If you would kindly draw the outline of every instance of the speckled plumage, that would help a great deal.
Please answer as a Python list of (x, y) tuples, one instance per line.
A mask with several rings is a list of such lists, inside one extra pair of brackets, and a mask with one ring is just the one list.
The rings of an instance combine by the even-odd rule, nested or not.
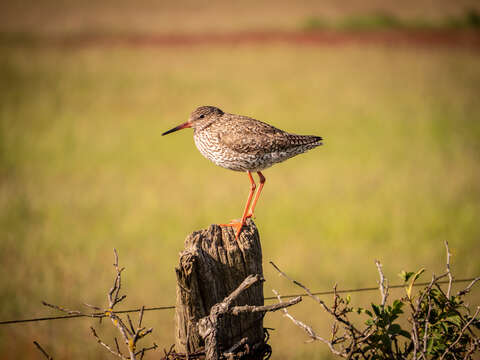
[(216, 164), (228, 169), (238, 171), (260, 171), (285, 160), (314, 148), (322, 144), (322, 138), (317, 136), (291, 134), (255, 119), (240, 115), (225, 113), (216, 107), (208, 106), (203, 106), (196, 109), (190, 116), (190, 120), (194, 129), (194, 141), (201, 154)]
[[(226, 113), (216, 107), (210, 106), (202, 106), (193, 111), (188, 121), (162, 134), (165, 135), (186, 128), (194, 128), (194, 141), (201, 154), (216, 164), (231, 170), (247, 172), (251, 186), (244, 212), (240, 221), (234, 221), (223, 225), (235, 227), (236, 231), (237, 239), (247, 218), (254, 216), (254, 210), (266, 180), (261, 171), (275, 164), (297, 155), (305, 152), (322, 144), (322, 137), (316, 136), (291, 134), (260, 121), (245, 116)], [(257, 172), (260, 181), (260, 185), (254, 199), (256, 185), (250, 172)]]

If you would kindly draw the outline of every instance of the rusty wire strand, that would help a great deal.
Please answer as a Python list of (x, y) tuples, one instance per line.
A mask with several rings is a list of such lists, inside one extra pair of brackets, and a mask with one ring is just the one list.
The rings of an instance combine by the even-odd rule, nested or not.
[[(98, 312), (90, 315), (78, 314), (35, 318), (0, 321), (0, 325), (5, 325), (12, 324), (33, 322), (76, 318), (87, 317), (97, 317), (101, 318), (106, 316), (105, 313)], [(353, 289), (340, 290), (336, 290), (336, 294), (346, 293), (350, 293), (372, 291), (378, 291), (379, 287), (378, 286)], [(167, 305), (169, 306), (144, 307), (144, 311), (158, 311), (175, 309), (174, 305)], [(453, 279), (452, 283), (472, 282), (472, 286), (475, 282), (480, 281), (480, 277), (476, 278)], [(143, 308), (135, 308), (137, 309), (120, 310), (112, 312), (115, 314), (120, 314), (141, 312)], [(294, 294), (282, 295), (281, 299), (293, 298), (300, 296), (308, 296), (307, 292)], [(312, 292), (313, 295), (331, 295), (335, 293), (335, 291), (332, 290), (328, 291)], [(389, 285), (389, 289), (405, 288), (405, 284)], [(414, 283), (414, 287), (429, 285), (431, 282), (420, 282), (418, 283)], [(277, 297), (273, 296), (269, 297), (265, 297), (264, 300), (269, 301), (277, 300)], [(438, 281), (437, 284), (449, 284), (448, 280), (443, 281)]]

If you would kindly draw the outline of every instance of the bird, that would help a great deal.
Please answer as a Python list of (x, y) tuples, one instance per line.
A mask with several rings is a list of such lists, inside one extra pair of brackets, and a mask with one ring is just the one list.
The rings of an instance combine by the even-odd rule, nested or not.
[[(226, 224), (219, 224), (223, 226), (229, 226), (235, 228), (235, 236), (237, 240), (247, 219), (254, 216), (255, 207), (262, 191), (266, 180), (262, 171), (272, 166), (323, 144), (323, 137), (312, 135), (298, 135), (284, 131), (266, 123), (246, 116), (227, 113), (214, 106), (201, 106), (192, 112), (187, 122), (179, 125), (163, 133), (162, 136), (187, 128), (193, 128), (193, 135), (195, 144), (201, 154), (217, 165), (230, 170), (247, 173), (250, 183), (250, 190), (241, 219), (233, 220)], [(253, 171), (257, 173), (259, 178), (259, 186), (255, 195), (256, 184), (252, 176)]]

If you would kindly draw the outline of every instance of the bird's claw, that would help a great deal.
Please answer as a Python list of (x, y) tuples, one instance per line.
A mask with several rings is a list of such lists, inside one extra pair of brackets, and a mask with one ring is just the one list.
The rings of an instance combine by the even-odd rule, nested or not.
[(245, 217), (245, 219), (250, 218), (255, 219), (255, 215), (251, 212), (249, 212)]
[(225, 227), (233, 227), (235, 231), (235, 236), (237, 240), (238, 240), (240, 233), (242, 229), (245, 224), (245, 221), (243, 221), (236, 219), (238, 220), (233, 220), (231, 221), (227, 224), (220, 224), (220, 226)]

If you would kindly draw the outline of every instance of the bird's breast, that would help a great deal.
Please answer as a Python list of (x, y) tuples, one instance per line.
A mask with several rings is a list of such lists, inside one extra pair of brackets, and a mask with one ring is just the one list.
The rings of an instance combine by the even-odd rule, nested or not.
[(218, 159), (222, 156), (222, 150), (220, 146), (218, 137), (214, 136), (212, 133), (205, 131), (206, 132), (194, 133), (194, 141), (197, 148), (203, 156), (217, 164)]
[(204, 132), (194, 133), (194, 141), (200, 153), (205, 157), (217, 165), (235, 171), (249, 171), (255, 161), (255, 156), (252, 155), (240, 154), (232, 150), (226, 145), (221, 143), (218, 137), (215, 133), (209, 132)]

